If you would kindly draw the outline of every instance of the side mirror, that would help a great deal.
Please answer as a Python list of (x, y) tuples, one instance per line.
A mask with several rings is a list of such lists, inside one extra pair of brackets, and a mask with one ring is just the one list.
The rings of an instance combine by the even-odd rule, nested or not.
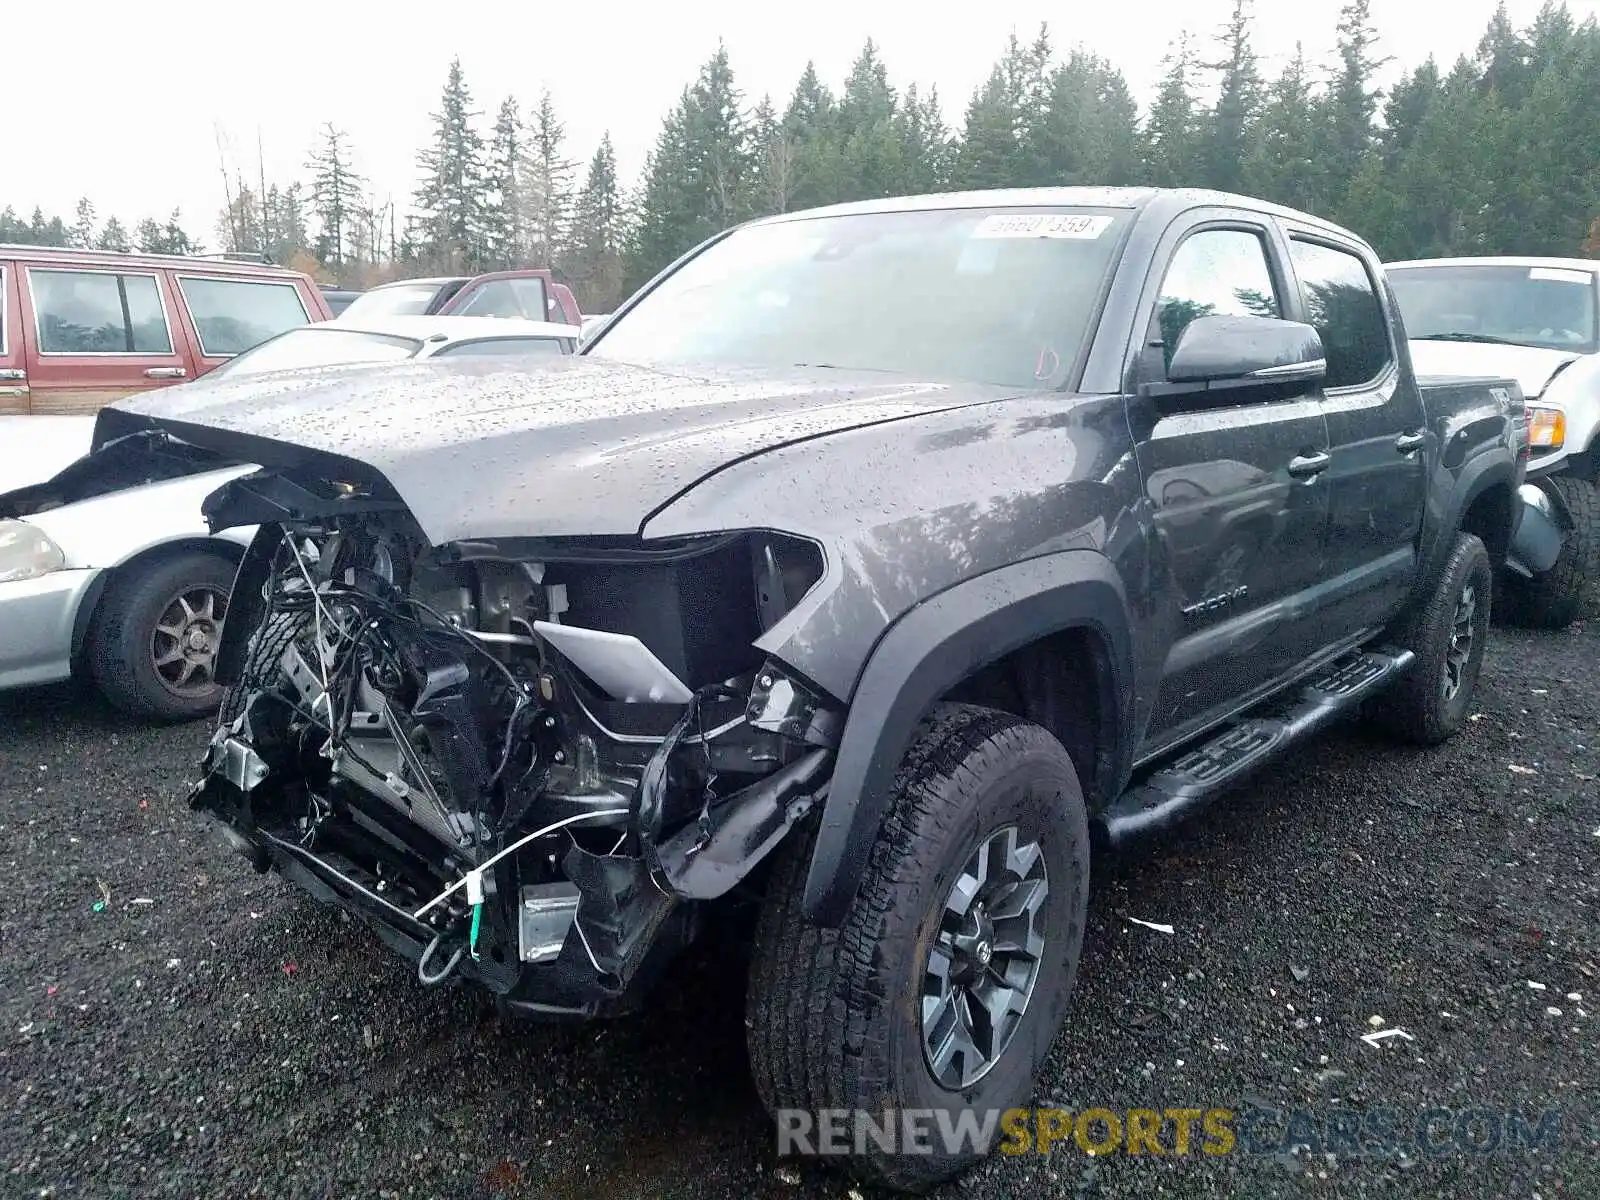
[(1183, 330), (1167, 370), (1167, 383), (1148, 385), (1146, 392), (1150, 395), (1196, 397), (1216, 393), (1216, 402), (1228, 402), (1225, 394), (1270, 389), (1299, 391), (1318, 385), (1326, 376), (1326, 360), (1318, 330), (1305, 323), (1268, 317), (1211, 315), (1196, 318)]

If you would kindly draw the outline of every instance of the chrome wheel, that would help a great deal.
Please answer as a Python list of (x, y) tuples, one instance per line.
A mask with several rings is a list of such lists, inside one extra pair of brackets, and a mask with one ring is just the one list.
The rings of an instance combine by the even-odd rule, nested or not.
[(178, 593), (165, 606), (153, 632), (151, 651), (156, 676), (167, 690), (180, 697), (195, 698), (216, 687), (214, 665), (227, 603), (227, 595), (207, 586), (195, 586)]
[(1458, 597), (1452, 621), (1449, 644), (1446, 651), (1443, 673), (1443, 696), (1446, 701), (1453, 700), (1463, 686), (1474, 641), (1474, 621), (1476, 609), (1476, 587), (1469, 582)]
[(921, 1022), (925, 1059), (936, 1082), (953, 1091), (972, 1085), (991, 1069), (1005, 1051), (1021, 1020), (1036, 985), (1045, 948), (1043, 913), (1050, 886), (1044, 856), (1037, 841), (1023, 841), (1013, 825), (991, 834), (969, 858), (944, 904), (936, 939), (928, 951), (921, 996)]

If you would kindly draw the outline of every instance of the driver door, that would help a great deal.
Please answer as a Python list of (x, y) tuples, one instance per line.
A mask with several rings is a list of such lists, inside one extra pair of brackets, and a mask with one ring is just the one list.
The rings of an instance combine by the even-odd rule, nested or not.
[[(1129, 415), (1151, 522), (1154, 593), (1169, 646), (1149, 730), (1151, 754), (1183, 739), (1275, 686), (1316, 648), (1305, 645), (1310, 626), (1306, 603), (1322, 575), (1329, 500), (1322, 474), (1329, 462), (1329, 437), (1318, 392), (1264, 400), (1257, 395), (1213, 393), (1159, 400), (1134, 394)], [(1279, 237), (1265, 222), (1230, 218), (1196, 221), (1164, 238), (1146, 294), (1148, 322), (1137, 368), (1140, 384), (1165, 382), (1167, 364), (1189, 322), (1203, 315), (1289, 315)]]

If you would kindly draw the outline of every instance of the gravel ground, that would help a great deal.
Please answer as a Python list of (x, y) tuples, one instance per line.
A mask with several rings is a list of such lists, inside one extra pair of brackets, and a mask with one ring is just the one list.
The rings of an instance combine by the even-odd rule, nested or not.
[[(779, 1164), (744, 1065), (738, 972), (707, 954), (675, 973), (649, 1016), (584, 1027), (504, 1026), (468, 995), (428, 992), (360, 926), (310, 904), (226, 851), (182, 800), (205, 726), (148, 731), (67, 690), (0, 697), (0, 1196), (145, 1197), (847, 1197), (850, 1185), (819, 1169)], [(1428, 754), (1393, 747), (1357, 729), (1335, 734), (1180, 831), (1097, 867), (1077, 1002), (1041, 1081), (1037, 1102), (1065, 1107), (1305, 1107), (1317, 1116), (1390, 1107), (1405, 1125), (1429, 1107), (1563, 1111), (1560, 1151), (1352, 1156), (1335, 1146), (1271, 1155), (1088, 1158), (1070, 1144), (1048, 1157), (995, 1158), (943, 1193), (949, 1196), (1376, 1196), (1593, 1197), (1599, 1195), (1600, 929), (1596, 924), (1600, 754), (1600, 618), (1560, 634), (1495, 633), (1473, 724), (1454, 743)], [(1370, 1047), (1359, 1040), (1377, 1017), (1414, 1035)], [(1173, 925), (1171, 935), (1130, 923), (1129, 917)]]

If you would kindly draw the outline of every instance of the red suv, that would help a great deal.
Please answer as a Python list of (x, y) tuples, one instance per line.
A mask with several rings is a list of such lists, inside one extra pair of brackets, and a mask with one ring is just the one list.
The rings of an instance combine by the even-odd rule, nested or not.
[(151, 255), (0, 244), (0, 414), (90, 413), (128, 394), (197, 377), (253, 345), (290, 328), (332, 317), (327, 301), (308, 275), (269, 265), (226, 258)]

